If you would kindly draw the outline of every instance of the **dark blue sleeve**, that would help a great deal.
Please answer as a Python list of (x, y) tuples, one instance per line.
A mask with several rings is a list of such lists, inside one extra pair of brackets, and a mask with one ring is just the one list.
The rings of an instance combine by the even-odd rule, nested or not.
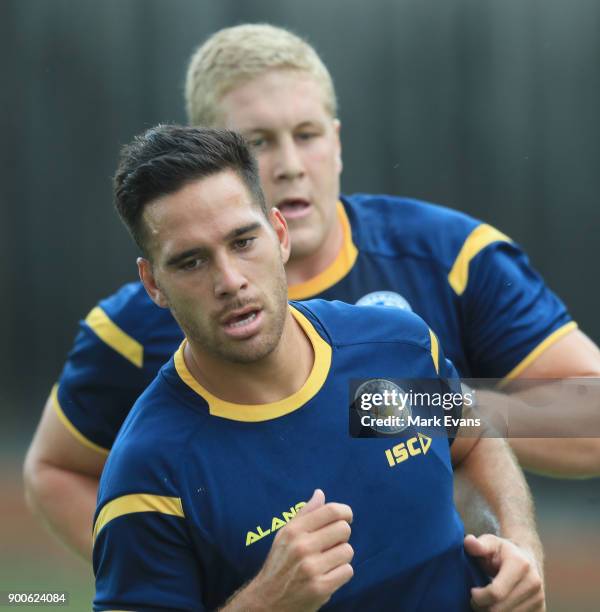
[(526, 254), (515, 243), (495, 242), (477, 254), (470, 263), (468, 285), (461, 298), (464, 317), (464, 329), (469, 358), (474, 377), (487, 378), (502, 378), (508, 375), (517, 375), (536, 354), (536, 349), (540, 352), (575, 326), (564, 304), (546, 285), (541, 277), (530, 265)]
[(100, 479), (93, 535), (93, 566), (96, 582), (94, 611), (117, 610), (134, 610), (138, 612), (173, 611), (203, 611), (201, 567), (192, 538), (192, 525), (186, 513), (181, 495), (179, 441), (173, 440), (172, 432), (157, 431), (140, 416), (137, 429), (126, 432), (119, 440), (111, 452)]
[(102, 341), (86, 323), (82, 321), (72, 349), (69, 354), (58, 382), (57, 409), (70, 426), (83, 437), (83, 442), (88, 441), (91, 446), (107, 450), (111, 448), (118, 431), (135, 401), (151, 381), (155, 372), (150, 373), (144, 368), (136, 365)]
[(111, 610), (134, 610), (138, 612), (194, 611), (202, 612), (206, 609), (202, 603), (202, 574), (190, 542), (184, 518), (154, 511), (128, 513), (111, 520), (98, 532), (94, 547), (93, 560), (96, 579), (96, 592), (93, 609), (97, 612)]

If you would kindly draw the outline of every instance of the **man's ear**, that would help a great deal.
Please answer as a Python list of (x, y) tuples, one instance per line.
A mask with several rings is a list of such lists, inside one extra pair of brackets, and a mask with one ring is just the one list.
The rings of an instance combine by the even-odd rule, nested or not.
[(157, 284), (154, 276), (151, 262), (143, 257), (138, 257), (136, 261), (138, 268), (139, 277), (145, 289), (149, 296), (156, 305), (163, 308), (168, 308), (168, 302), (164, 294)]
[(284, 265), (288, 260), (290, 255), (291, 245), (291, 240), (286, 220), (277, 207), (273, 207), (269, 213), (269, 220), (278, 238), (281, 255)]

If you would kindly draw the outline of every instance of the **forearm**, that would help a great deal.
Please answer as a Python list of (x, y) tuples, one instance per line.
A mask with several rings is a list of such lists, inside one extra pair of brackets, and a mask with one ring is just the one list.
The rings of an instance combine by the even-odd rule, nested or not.
[(470, 533), (477, 536), (486, 533), (490, 533), (495, 535), (499, 535), (500, 531), (497, 519), (493, 514), (486, 502), (470, 481), (458, 470), (454, 475), (454, 503), (462, 519), (466, 533)]
[(500, 535), (511, 540), (531, 553), (535, 558), (541, 572), (543, 564), (543, 554), (541, 544), (536, 530), (533, 504), (528, 486), (514, 456), (505, 440), (498, 438), (478, 438), (469, 452), (455, 469), (460, 474), (469, 480), (481, 494), (498, 520)]
[[(518, 430), (520, 436), (533, 435), (536, 439), (520, 438), (511, 438), (510, 443), (522, 466), (527, 469), (550, 476), (573, 478), (595, 477), (600, 475), (600, 380), (600, 351), (597, 345), (580, 330), (575, 329), (548, 348), (518, 375), (517, 379), (507, 384), (527, 391), (518, 394), (526, 405), (512, 411), (509, 423), (512, 436)], [(546, 378), (547, 384), (539, 384)]]
[(600, 438), (513, 438), (509, 439), (510, 445), (523, 468), (536, 473), (548, 476), (564, 478), (592, 478), (600, 475)]
[(549, 476), (565, 478), (588, 478), (600, 475), (600, 385), (593, 381), (583, 381), (579, 379), (574, 381), (550, 381), (527, 388), (527, 383), (516, 381), (522, 388), (518, 393), (504, 394), (488, 391), (478, 392), (478, 412), (489, 424), (499, 423), (498, 434), (506, 437), (521, 466), (525, 469)]
[(26, 465), (25, 474), (25, 488), (26, 498), (29, 508), (40, 517), (54, 535), (65, 545), (87, 561), (91, 561), (92, 549), (92, 526), (97, 494), (98, 480), (93, 477), (63, 470), (48, 464), (39, 463), (35, 465)]
[(262, 605), (260, 596), (256, 591), (255, 579), (247, 584), (236, 592), (226, 603), (224, 607), (220, 608), (218, 612), (267, 612), (268, 609)]

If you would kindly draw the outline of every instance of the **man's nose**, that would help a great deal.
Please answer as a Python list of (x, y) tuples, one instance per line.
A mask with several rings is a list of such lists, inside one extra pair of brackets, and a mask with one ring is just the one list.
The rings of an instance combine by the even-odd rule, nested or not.
[(215, 262), (213, 277), (214, 293), (217, 298), (236, 296), (241, 291), (247, 288), (248, 282), (246, 278), (232, 257), (226, 256), (222, 256)]
[(290, 135), (282, 139), (276, 152), (277, 158), (274, 165), (274, 176), (276, 180), (292, 180), (304, 176), (305, 170), (302, 157), (294, 138)]

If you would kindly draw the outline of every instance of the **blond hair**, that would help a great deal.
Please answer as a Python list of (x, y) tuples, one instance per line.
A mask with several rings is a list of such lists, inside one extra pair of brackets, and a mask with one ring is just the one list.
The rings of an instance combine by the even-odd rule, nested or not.
[(191, 58), (186, 77), (185, 96), (188, 120), (191, 125), (216, 126), (219, 121), (219, 103), (223, 96), (237, 86), (249, 81), (272, 69), (287, 69), (301, 71), (312, 76), (323, 89), (325, 107), (332, 117), (337, 116), (337, 102), (332, 77), (312, 46), (296, 35), (285, 29), (267, 24), (246, 24), (223, 29), (215, 33), (198, 48)]

